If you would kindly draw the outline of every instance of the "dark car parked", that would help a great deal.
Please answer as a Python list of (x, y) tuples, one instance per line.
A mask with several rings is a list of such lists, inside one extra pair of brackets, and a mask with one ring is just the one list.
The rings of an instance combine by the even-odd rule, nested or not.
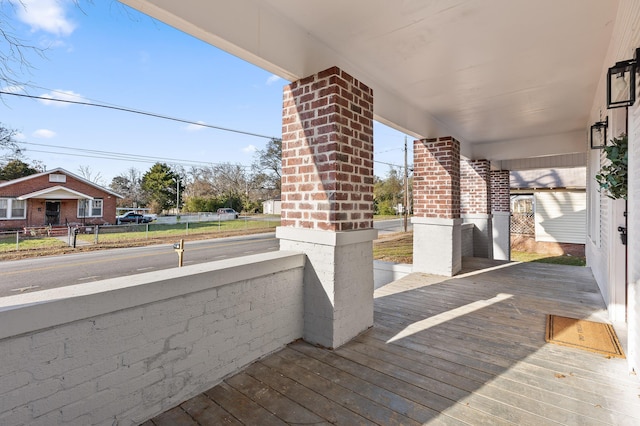
[(127, 212), (126, 214), (117, 217), (117, 224), (126, 223), (146, 223), (151, 222), (151, 218), (141, 214), (133, 212)]

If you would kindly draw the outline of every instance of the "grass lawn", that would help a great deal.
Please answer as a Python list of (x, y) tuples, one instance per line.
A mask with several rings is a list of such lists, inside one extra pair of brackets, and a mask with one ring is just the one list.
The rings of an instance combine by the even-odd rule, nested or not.
[(375, 260), (381, 260), (383, 261), (412, 264), (413, 260), (413, 232), (408, 232), (406, 233), (402, 233), (384, 234), (380, 236), (378, 240), (374, 241), (373, 250), (373, 256)]
[[(53, 249), (67, 246), (66, 242), (53, 238), (41, 238), (19, 239), (19, 250), (30, 250), (44, 248), (49, 248)], [(0, 252), (16, 251), (16, 243), (15, 234), (7, 238), (0, 238)]]
[(513, 261), (545, 263), (578, 266), (586, 266), (586, 261), (584, 257), (576, 256), (566, 256), (568, 255), (555, 256), (547, 254), (535, 253), (512, 251), (511, 254), (511, 258)]
[[(375, 241), (373, 251), (374, 255), (374, 259), (383, 261), (412, 264), (413, 260), (413, 233), (398, 233), (381, 235), (379, 239)], [(585, 266), (586, 262), (584, 257), (572, 256), (555, 256), (547, 254), (512, 251), (511, 258), (513, 261), (545, 263), (578, 266)]]
[(98, 243), (94, 245), (95, 235), (91, 233), (77, 235), (77, 243), (86, 242), (90, 245), (78, 245), (75, 249), (69, 246), (63, 241), (53, 238), (38, 238), (20, 239), (18, 249), (16, 250), (15, 234), (11, 234), (4, 238), (0, 238), (0, 260), (7, 260), (52, 255), (57, 255), (74, 252), (129, 247), (143, 246), (153, 244), (174, 243), (181, 239), (185, 241), (246, 235), (272, 231), (280, 224), (279, 220), (242, 220), (226, 221), (185, 223), (172, 225), (154, 224), (127, 225), (117, 226), (105, 226), (99, 228)]

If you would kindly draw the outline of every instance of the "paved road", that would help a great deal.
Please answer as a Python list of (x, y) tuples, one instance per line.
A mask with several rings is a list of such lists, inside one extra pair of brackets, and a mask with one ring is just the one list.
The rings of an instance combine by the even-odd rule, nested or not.
[[(107, 250), (76, 254), (0, 262), (0, 297), (41, 290), (129, 275), (155, 270), (159, 270), (177, 267), (178, 257), (170, 243), (154, 246)], [(184, 266), (263, 252), (278, 250), (279, 244), (274, 233), (241, 237), (199, 241), (185, 242)]]
[[(177, 267), (178, 257), (170, 244), (151, 246), (126, 249), (115, 249), (68, 255), (0, 262), (0, 297), (29, 292), (136, 274), (143, 272)], [(251, 254), (277, 250), (280, 244), (272, 233), (263, 235), (189, 242), (185, 242), (185, 252), (184, 265), (207, 262)], [(374, 221), (374, 226), (380, 234), (403, 231), (403, 219)]]
[[(403, 219), (402, 218), (398, 219), (394, 219), (374, 221), (374, 228), (379, 230), (379, 234), (394, 232), (401, 232), (404, 230), (403, 225)], [(411, 231), (412, 229), (411, 219), (408, 217), (408, 230)]]

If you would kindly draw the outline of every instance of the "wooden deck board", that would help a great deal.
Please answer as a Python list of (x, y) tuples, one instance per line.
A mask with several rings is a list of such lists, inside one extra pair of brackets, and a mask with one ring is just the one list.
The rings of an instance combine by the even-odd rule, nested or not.
[(217, 425), (241, 425), (242, 423), (236, 419), (231, 414), (215, 403), (204, 394), (201, 394), (183, 403), (180, 407), (195, 420), (198, 424)]
[(255, 363), (218, 386), (147, 423), (158, 425), (187, 414), (185, 424), (215, 425), (222, 424), (280, 424), (408, 425), (413, 424), (529, 424), (640, 425), (640, 379), (628, 375), (626, 360), (546, 343), (544, 337), (546, 315), (551, 313), (606, 322), (605, 306), (588, 268), (526, 263), (519, 264), (465, 257), (462, 272), (452, 279), (415, 273), (375, 291), (374, 327), (335, 351), (321, 349), (302, 342), (294, 342), (283, 350)]

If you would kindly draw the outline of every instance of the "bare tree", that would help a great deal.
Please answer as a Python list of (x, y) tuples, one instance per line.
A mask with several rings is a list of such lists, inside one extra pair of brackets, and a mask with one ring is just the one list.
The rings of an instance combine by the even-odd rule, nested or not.
[[(44, 50), (31, 43), (16, 36), (14, 32), (14, 27), (10, 24), (13, 20), (3, 10), (9, 9), (15, 12), (15, 8), (26, 7), (22, 2), (12, 2), (5, 0), (0, 0), (0, 39), (2, 39), (0, 43), (0, 87), (22, 86), (27, 82), (19, 78), (26, 72), (28, 72), (31, 67), (28, 57), (32, 54), (40, 56), (44, 56)], [(7, 4), (9, 4), (8, 8), (3, 7)]]
[(80, 176), (89, 181), (99, 185), (104, 186), (104, 180), (100, 172), (94, 173), (90, 167), (86, 165), (79, 165), (78, 170)]
[(118, 206), (123, 207), (140, 207), (146, 205), (146, 200), (143, 194), (141, 187), (142, 173), (134, 167), (131, 167), (125, 172), (113, 178), (109, 188), (125, 198), (118, 200)]
[(2, 151), (2, 155), (0, 155), (0, 159), (5, 160), (12, 159), (16, 159), (21, 157), (22, 153), (19, 146), (14, 139), (18, 131), (5, 127), (1, 122), (0, 124), (0, 151)]
[(260, 150), (256, 151), (254, 161), (252, 166), (255, 182), (259, 183), (260, 187), (270, 192), (271, 196), (280, 195), (281, 187), (282, 151), (282, 140), (273, 138), (268, 142), (264, 150)]

